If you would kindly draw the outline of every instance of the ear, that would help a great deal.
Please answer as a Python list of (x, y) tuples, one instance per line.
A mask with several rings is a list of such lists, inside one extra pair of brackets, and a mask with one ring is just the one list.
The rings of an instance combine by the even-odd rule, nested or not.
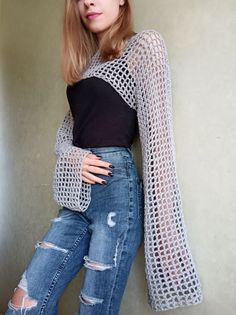
[(125, 0), (120, 0), (119, 2), (120, 6), (123, 6), (125, 4)]

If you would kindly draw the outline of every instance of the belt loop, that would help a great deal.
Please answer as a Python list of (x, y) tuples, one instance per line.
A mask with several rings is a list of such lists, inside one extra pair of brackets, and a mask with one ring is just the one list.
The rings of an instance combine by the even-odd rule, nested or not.
[(133, 159), (134, 157), (133, 153), (131, 149), (131, 148), (127, 147), (128, 152), (129, 152), (132, 157)]
[(132, 154), (132, 152), (130, 148), (128, 147), (126, 147), (127, 151)]

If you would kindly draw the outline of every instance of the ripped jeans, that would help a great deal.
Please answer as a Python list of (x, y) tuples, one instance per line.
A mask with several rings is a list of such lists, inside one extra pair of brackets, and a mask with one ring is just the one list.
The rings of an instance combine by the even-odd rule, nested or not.
[[(122, 298), (127, 282), (132, 263), (143, 240), (144, 206), (143, 182), (139, 175), (133, 158), (133, 154), (130, 148), (114, 146), (110, 147), (104, 147), (88, 148), (92, 153), (100, 155), (102, 160), (110, 162), (114, 167), (112, 171), (113, 176), (94, 174), (107, 181), (107, 185), (96, 183), (91, 185), (91, 201), (88, 208), (83, 212), (74, 211), (64, 207), (58, 210), (58, 215), (53, 219), (49, 228), (41, 240), (36, 243), (33, 257), (21, 277), (18, 287), (23, 289), (24, 296), (21, 304), (16, 306), (10, 300), (5, 315), (17, 314), (38, 315), (58, 315), (58, 300), (70, 282), (84, 265), (85, 270), (82, 288), (78, 297), (80, 302), (78, 311), (75, 315), (118, 315)], [(24, 304), (27, 299), (30, 304)]]

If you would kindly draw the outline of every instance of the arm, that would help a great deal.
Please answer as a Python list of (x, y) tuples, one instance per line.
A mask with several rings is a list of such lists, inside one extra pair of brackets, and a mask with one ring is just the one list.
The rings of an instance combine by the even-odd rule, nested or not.
[(136, 52), (138, 64), (136, 72), (136, 82), (137, 112), (143, 161), (143, 176), (145, 203), (145, 255), (149, 288), (149, 297), (154, 309), (163, 310), (179, 306), (199, 303), (202, 299), (200, 283), (187, 238), (187, 230), (184, 220), (181, 197), (176, 168), (175, 146), (172, 119), (172, 106), (170, 70), (167, 51), (162, 37), (155, 29), (144, 32)]
[(92, 152), (72, 145), (73, 136), (72, 132), (74, 122), (71, 110), (68, 110), (57, 131), (55, 147), (54, 150), (57, 157), (53, 180), (53, 193), (54, 199), (59, 205), (67, 207), (73, 210), (81, 211), (85, 211), (90, 201), (90, 196), (91, 186), (82, 180), (82, 165), (84, 158)]
[(60, 153), (62, 153), (65, 149), (66, 148), (70, 148), (68, 147), (72, 146), (73, 136), (72, 131), (73, 133), (73, 126), (74, 122), (72, 114), (70, 108), (66, 113), (66, 114), (57, 131), (55, 147), (54, 149), (55, 153), (57, 156), (58, 157)]

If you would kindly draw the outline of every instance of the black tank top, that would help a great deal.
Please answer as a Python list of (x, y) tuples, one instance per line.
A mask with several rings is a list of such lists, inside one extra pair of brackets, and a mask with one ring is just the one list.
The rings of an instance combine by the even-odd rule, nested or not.
[(73, 145), (81, 148), (92, 147), (115, 146), (131, 147), (135, 134), (138, 128), (137, 115), (136, 110), (130, 107), (113, 87), (109, 83), (102, 79), (97, 77), (90, 77), (81, 80), (73, 85), (67, 85), (66, 93), (74, 120), (73, 135)]

